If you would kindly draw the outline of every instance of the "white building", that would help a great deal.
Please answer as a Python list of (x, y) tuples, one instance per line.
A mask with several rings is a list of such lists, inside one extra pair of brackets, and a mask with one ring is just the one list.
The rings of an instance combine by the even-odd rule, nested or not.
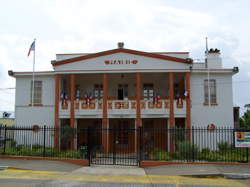
[[(61, 127), (67, 125), (77, 128), (85, 128), (90, 126), (104, 128), (134, 128), (140, 126), (156, 128), (161, 127), (170, 127), (189, 128), (193, 126), (206, 127), (212, 124), (216, 127), (224, 126), (233, 127), (233, 107), (232, 84), (232, 76), (238, 72), (238, 68), (226, 69), (222, 67), (222, 61), (218, 50), (210, 50), (206, 55), (206, 62), (200, 63), (194, 63), (187, 52), (145, 52), (125, 49), (121, 43), (118, 48), (106, 51), (88, 54), (84, 53), (74, 54), (56, 54), (56, 60), (52, 61), (53, 71), (35, 72), (34, 107), (31, 106), (32, 72), (17, 72), (9, 71), (9, 75), (16, 78), (16, 101), (15, 105), (16, 125), (21, 126), (45, 125), (51, 127)], [(108, 144), (109, 139), (107, 134), (102, 134), (103, 145)], [(59, 141), (55, 133), (54, 138), (55, 146)], [(80, 145), (81, 137), (77, 141)]]

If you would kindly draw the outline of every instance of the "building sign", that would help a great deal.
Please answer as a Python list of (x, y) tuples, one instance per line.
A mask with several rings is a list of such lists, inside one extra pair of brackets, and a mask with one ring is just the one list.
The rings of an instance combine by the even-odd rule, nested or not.
[(134, 65), (138, 63), (138, 60), (106, 60), (103, 62), (107, 65), (126, 65), (130, 64)]
[(235, 147), (250, 147), (250, 132), (235, 132)]

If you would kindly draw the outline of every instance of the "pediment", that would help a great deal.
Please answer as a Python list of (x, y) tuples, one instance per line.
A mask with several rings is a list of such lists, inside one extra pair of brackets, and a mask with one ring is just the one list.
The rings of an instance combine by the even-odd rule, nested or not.
[(137, 70), (144, 69), (156, 69), (167, 68), (171, 69), (186, 68), (193, 62), (185, 58), (180, 58), (152, 53), (138, 51), (127, 49), (121, 48), (112, 50), (80, 56), (63, 60), (57, 61), (52, 64), (55, 70), (61, 71), (74, 70), (120, 70), (125, 69), (123, 70), (139, 69)]

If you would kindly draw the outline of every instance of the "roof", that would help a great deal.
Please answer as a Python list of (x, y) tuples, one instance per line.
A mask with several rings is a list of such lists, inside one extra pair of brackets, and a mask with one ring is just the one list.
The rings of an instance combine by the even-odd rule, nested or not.
[(158, 53), (146, 52), (138, 51), (130, 49), (120, 48), (116, 48), (118, 49), (113, 49), (111, 50), (94, 53), (89, 54), (85, 54), (82, 56), (72, 58), (58, 61), (53, 61), (51, 65), (56, 66), (74, 62), (84, 60), (98, 57), (103, 56), (109, 55), (117, 53), (125, 53), (142, 56), (148, 57), (161, 59), (164, 60), (173, 61), (181, 63), (192, 64), (192, 60), (188, 59), (180, 58), (164, 55), (162, 55)]

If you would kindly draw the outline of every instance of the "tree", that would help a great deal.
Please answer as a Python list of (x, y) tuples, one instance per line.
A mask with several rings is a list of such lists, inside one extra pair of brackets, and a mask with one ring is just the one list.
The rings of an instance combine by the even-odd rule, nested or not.
[(247, 109), (243, 115), (240, 119), (240, 127), (243, 128), (250, 128), (250, 104), (246, 104), (244, 107)]

